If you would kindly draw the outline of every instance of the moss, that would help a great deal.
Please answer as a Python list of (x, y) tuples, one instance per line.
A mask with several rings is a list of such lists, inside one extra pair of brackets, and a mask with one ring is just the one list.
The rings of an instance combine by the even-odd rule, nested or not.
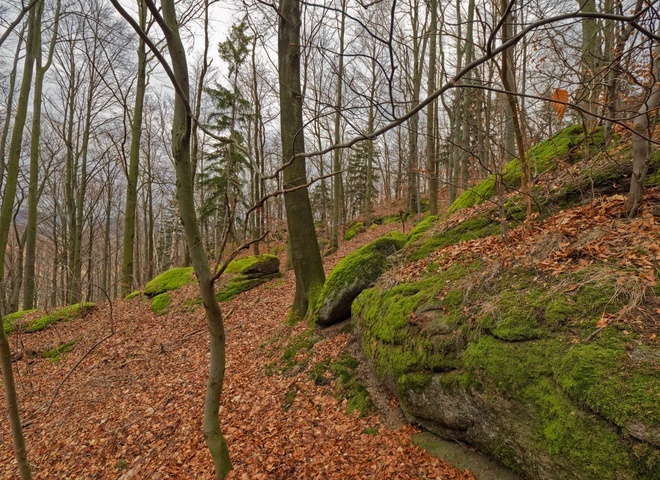
[(459, 243), (463, 241), (486, 237), (500, 233), (500, 225), (494, 222), (486, 215), (472, 217), (445, 231), (439, 231), (432, 236), (424, 240), (409, 256), (410, 261), (415, 261), (425, 257), (431, 253), (447, 246)]
[(296, 358), (299, 354), (304, 357), (311, 352), (311, 349), (318, 340), (318, 338), (313, 335), (311, 330), (306, 330), (306, 331), (292, 338), (291, 339), (280, 359), (280, 363), (283, 373), (291, 369), (300, 362)]
[[(572, 157), (574, 147), (580, 144), (584, 139), (583, 128), (578, 124), (564, 129), (549, 139), (536, 145), (526, 152), (526, 157), (535, 176), (556, 167), (558, 159), (562, 158), (569, 161), (575, 161)], [(458, 197), (448, 210), (448, 214), (479, 204), (495, 195), (495, 176), (491, 175), (476, 186), (466, 191)], [(517, 158), (509, 162), (503, 169), (503, 183), (510, 188), (517, 188), (520, 184), (520, 164)], [(591, 143), (602, 142), (602, 127), (590, 139)]]
[(660, 383), (658, 379), (657, 367), (651, 364), (635, 364), (630, 357), (629, 345), (636, 340), (614, 328), (610, 328), (603, 331), (601, 335), (589, 344), (576, 344), (563, 356), (553, 363), (553, 372), (559, 384), (568, 395), (580, 404), (586, 406), (624, 429), (629, 421), (640, 421), (655, 428), (660, 428)]
[(377, 435), (379, 431), (380, 430), (376, 427), (368, 427), (364, 429), (362, 433), (364, 434), (371, 435)]
[(85, 303), (82, 303), (70, 305), (53, 311), (45, 315), (34, 320), (27, 325), (25, 329), (26, 332), (34, 332), (42, 330), (52, 323), (67, 321), (83, 316), (94, 308), (94, 303), (89, 302)]
[(216, 299), (220, 302), (225, 302), (229, 301), (239, 294), (247, 291), (267, 282), (273, 277), (269, 276), (253, 278), (249, 278), (242, 276), (231, 279), (224, 288), (221, 288), (216, 294)]
[(159, 315), (166, 313), (172, 301), (172, 297), (167, 293), (162, 293), (157, 295), (152, 299), (151, 306), (152, 311), (156, 314)]
[(227, 267), (224, 273), (239, 274), (264, 274), (266, 275), (276, 273), (279, 269), (279, 259), (277, 256), (270, 254), (261, 254), (263, 255), (250, 256), (242, 258), (238, 258), (231, 261)]
[(51, 360), (51, 362), (57, 362), (61, 359), (61, 354), (71, 351), (77, 342), (77, 340), (72, 340), (68, 342), (62, 343), (56, 347), (50, 349), (43, 352), (42, 356)]
[[(465, 266), (455, 265), (431, 278), (397, 286), (386, 291), (378, 287), (364, 291), (353, 303), (353, 316), (357, 322), (365, 353), (372, 361), (377, 374), (382, 378), (388, 375), (398, 376), (403, 374), (424, 371), (449, 371), (460, 365), (456, 348), (459, 331), (438, 338), (432, 328), (426, 329), (419, 323), (417, 310), (424, 306), (437, 304), (437, 296), (453, 278), (466, 276), (469, 270)], [(443, 315), (442, 311), (435, 309), (436, 315)]]
[(137, 291), (134, 291), (125, 296), (124, 299), (126, 301), (130, 300), (139, 296), (142, 295), (143, 292), (139, 290), (135, 290)]
[(298, 389), (294, 382), (289, 387), (283, 398), (281, 406), (284, 411), (287, 411), (292, 407), (298, 392)]
[(429, 215), (423, 218), (420, 222), (415, 225), (408, 235), (408, 243), (411, 243), (417, 240), (438, 221), (438, 217)]
[(25, 310), (14, 312), (3, 317), (3, 328), (6, 334), (14, 333), (16, 325), (21, 322), (20, 321), (23, 317), (36, 311), (36, 309), (31, 309), (29, 310)]
[(368, 392), (357, 375), (357, 368), (359, 364), (355, 358), (345, 353), (329, 366), (331, 370), (335, 375), (337, 379), (335, 394), (338, 398), (347, 400), (347, 413), (357, 412), (361, 417), (366, 415), (375, 411), (375, 407), (370, 397)]
[(430, 383), (432, 376), (425, 372), (412, 372), (414, 373), (404, 374), (398, 377), (397, 382), (397, 387), (400, 392), (411, 390), (418, 392), (420, 392)]
[(348, 228), (344, 235), (344, 240), (348, 241), (352, 239), (360, 233), (362, 233), (365, 229), (364, 223), (362, 222), (356, 222), (352, 224), (348, 227)]
[[(351, 301), (363, 288), (376, 281), (381, 274), (387, 269), (387, 257), (403, 247), (406, 241), (405, 235), (397, 232), (392, 232), (371, 242), (343, 258), (330, 273), (323, 285), (314, 297), (310, 292), (310, 306), (314, 305), (310, 319), (312, 323), (318, 321), (320, 312), (330, 302), (334, 302), (339, 294), (346, 296), (346, 303)], [(337, 315), (347, 318), (350, 314), (350, 306), (344, 303), (341, 307), (347, 307), (345, 312), (339, 311), (333, 312), (333, 316)], [(338, 322), (344, 318), (338, 318)], [(340, 306), (336, 307), (341, 310)]]
[(489, 316), (483, 321), (490, 329), (493, 335), (500, 339), (509, 341), (524, 340), (528, 340), (545, 337), (546, 331), (540, 324), (539, 318), (544, 318), (542, 308), (536, 308), (533, 302), (528, 302), (524, 300), (537, 297), (537, 293), (532, 289), (524, 292), (508, 291), (502, 292), (496, 299), (497, 310), (493, 316)]
[(192, 282), (193, 272), (193, 267), (178, 267), (167, 270), (150, 281), (144, 288), (144, 294), (153, 297), (171, 290), (177, 289)]
[(541, 449), (553, 456), (564, 456), (584, 470), (588, 478), (616, 479), (623, 478), (621, 473), (631, 470), (631, 462), (616, 431), (600, 419), (581, 410), (553, 382), (551, 365), (553, 359), (563, 355), (568, 347), (555, 340), (542, 340), (534, 342), (507, 344), (490, 337), (483, 337), (479, 341), (471, 343), (465, 352), (464, 359), (466, 368), (486, 385), (496, 389), (502, 396), (518, 401), (532, 409), (533, 417), (537, 419), (537, 440)]

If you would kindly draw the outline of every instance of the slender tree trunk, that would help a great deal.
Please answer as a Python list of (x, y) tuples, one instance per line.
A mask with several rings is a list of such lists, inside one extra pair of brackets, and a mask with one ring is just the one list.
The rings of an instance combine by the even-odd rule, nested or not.
[[(144, 42), (140, 37), (137, 50), (137, 81), (131, 130), (130, 158), (128, 168), (124, 222), (122, 269), (121, 295), (125, 296), (132, 290), (134, 283), (134, 254), (136, 227), (137, 186), (139, 178), (139, 167), (144, 99), (146, 87), (146, 54)], [(146, 24), (146, 7), (142, 0), (138, 0), (139, 25), (144, 31)]]
[(13, 102), (15, 90), (15, 84), (17, 73), (17, 69), (20, 57), (26, 25), (24, 25), (18, 37), (12, 68), (9, 77), (9, 84), (7, 93), (6, 112), (5, 119), (0, 137), (0, 193), (2, 191), (5, 173), (6, 163), (5, 153), (6, 155), (6, 144), (9, 134), (9, 130), (13, 113)]
[(283, 173), (284, 196), (289, 236), (292, 246), (292, 263), (296, 279), (296, 290), (292, 312), (292, 317), (305, 317), (309, 307), (313, 307), (325, 279), (321, 257), (314, 227), (313, 216), (306, 183), (306, 167), (304, 158), (294, 158), (295, 154), (304, 153), (304, 143), (302, 109), (302, 97), (300, 79), (300, 37), (301, 17), (299, 0), (282, 0), (280, 4), (278, 39), (278, 56), (280, 92), (280, 113), (283, 160), (287, 165)]
[[(653, 127), (650, 128), (650, 114), (660, 106), (660, 88), (652, 84), (651, 92), (644, 103), (643, 103), (633, 121), (632, 150), (632, 170), (630, 190), (626, 202), (626, 209), (631, 217), (636, 216), (642, 206), (644, 187), (650, 161), (650, 143), (648, 139), (652, 137)], [(653, 78), (659, 78), (660, 72), (660, 45), (656, 44), (653, 51)], [(655, 33), (660, 33), (660, 25)]]
[[(426, 167), (428, 178), (429, 204), (429, 213), (434, 216), (438, 214), (438, 175), (435, 133), (435, 110), (438, 102), (433, 102), (427, 106), (427, 112)], [(438, 9), (437, 0), (430, 0), (429, 5), (431, 12), (429, 32), (430, 37), (429, 48), (429, 67), (427, 88), (427, 92), (433, 92), (436, 88), (436, 49), (438, 30)]]
[[(0, 213), (0, 282), (5, 281), (4, 269), (9, 231), (16, 192), (23, 135), (32, 80), (36, 47), (35, 42), (37, 19), (37, 8), (32, 8), (29, 13), (28, 20), (28, 30), (22, 80), (19, 94), (15, 120), (11, 138), (7, 169), (7, 178)], [(30, 464), (28, 460), (21, 423), (13, 372), (10, 348), (4, 329), (0, 327), (0, 365), (5, 393), (6, 407), (10, 425), (15, 456), (21, 479), (26, 480), (32, 478)]]
[[(333, 194), (332, 225), (328, 253), (333, 252), (337, 250), (341, 223), (343, 199), (343, 176), (341, 172), (342, 168), (342, 149), (336, 149), (333, 153)], [(344, 45), (346, 0), (342, 0), (341, 5), (339, 39), (339, 43), (336, 98), (335, 103), (334, 132), (334, 140), (336, 144), (341, 143), (341, 122), (343, 98), (344, 62)]]
[(58, 34), (60, 6), (61, 2), (58, 0), (56, 4), (53, 31), (49, 47), (46, 64), (42, 66), (41, 53), (41, 19), (43, 8), (43, 1), (36, 7), (40, 9), (37, 15), (37, 23), (35, 31), (36, 63), (36, 71), (34, 85), (32, 131), (30, 150), (30, 172), (28, 202), (27, 231), (25, 262), (25, 274), (23, 304), (23, 309), (28, 310), (33, 308), (35, 298), (35, 272), (38, 206), (39, 160), (40, 151), (42, 95), (44, 78), (45, 74), (52, 64), (53, 53)]
[[(223, 320), (219, 304), (215, 296), (213, 279), (196, 217), (190, 155), (191, 119), (187, 112), (186, 106), (187, 98), (182, 98), (177, 94), (175, 100), (172, 131), (172, 152), (175, 162), (177, 181), (177, 198), (189, 253), (199, 283), (199, 287), (206, 314), (210, 335), (210, 358), (209, 375), (204, 406), (203, 432), (215, 466), (217, 479), (225, 479), (231, 469), (231, 463), (227, 443), (222, 433), (219, 418), (220, 402), (226, 366), (225, 353), (225, 344), (226, 340)], [(190, 91), (190, 86), (185, 49), (180, 37), (175, 8), (173, 0), (161, 0), (161, 4), (164, 22), (161, 24), (167, 43), (174, 75), (179, 85), (187, 95)], [(159, 15), (152, 3), (150, 8), (154, 16)]]
[[(525, 156), (524, 141), (520, 116), (520, 112), (517, 101), (515, 80), (513, 76), (514, 66), (512, 63), (512, 55), (505, 51), (502, 56), (501, 79), (504, 88), (507, 93), (506, 95), (511, 115), (511, 119), (514, 129), (516, 145), (518, 152), (517, 156), (521, 167), (521, 192), (524, 197), (526, 204), (526, 217), (531, 219), (532, 209), (531, 175), (529, 165)], [(510, 30), (511, 26), (510, 19), (505, 19), (502, 28), (502, 42), (505, 43), (511, 36)], [(507, 0), (501, 0), (501, 12), (506, 11)]]

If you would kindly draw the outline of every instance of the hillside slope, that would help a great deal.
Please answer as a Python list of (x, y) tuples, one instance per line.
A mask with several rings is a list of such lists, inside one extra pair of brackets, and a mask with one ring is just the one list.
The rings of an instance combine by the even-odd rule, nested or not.
[[(30, 461), (34, 466), (35, 478), (212, 479), (212, 463), (204, 442), (201, 425), (208, 358), (208, 341), (203, 309), (193, 301), (199, 295), (194, 284), (170, 291), (172, 299), (165, 314), (155, 315), (148, 300), (139, 298), (102, 305), (86, 317), (55, 325), (39, 332), (11, 338)], [(332, 336), (315, 336), (308, 325), (289, 326), (285, 324), (295, 284), (291, 271), (280, 278), (242, 294), (223, 304), (228, 334), (228, 366), (223, 399), (222, 420), (235, 468), (231, 478), (258, 479), (308, 479), (312, 478), (355, 479), (472, 479), (471, 475), (460, 472), (411, 445), (412, 427), (390, 429), (373, 413), (360, 418), (357, 412), (347, 413), (348, 400), (339, 398), (337, 388), (342, 380), (330, 372), (310, 374), (314, 365), (328, 365), (345, 375), (346, 371), (333, 366), (351, 340), (350, 334), (337, 332)], [(0, 454), (0, 478), (16, 478), (7, 422), (0, 422), (0, 437), (4, 446)], [(394, 227), (390, 224), (363, 234), (327, 260), (329, 269), (342, 255)], [(77, 342), (54, 363), (42, 354), (73, 340)], [(88, 354), (99, 340), (107, 339)], [(66, 379), (54, 398), (57, 386)], [(80, 365), (66, 378), (78, 361)]]

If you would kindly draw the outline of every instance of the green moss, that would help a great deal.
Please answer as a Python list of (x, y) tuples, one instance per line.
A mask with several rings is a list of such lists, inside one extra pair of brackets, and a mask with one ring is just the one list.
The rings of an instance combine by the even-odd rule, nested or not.
[(545, 337), (546, 331), (540, 324), (540, 319), (544, 319), (542, 308), (536, 308), (533, 302), (526, 302), (527, 299), (538, 297), (538, 293), (532, 289), (524, 292), (504, 291), (496, 298), (497, 311), (482, 322), (491, 329), (492, 334), (498, 338), (509, 341), (522, 340), (528, 340)]
[(71, 340), (71, 341), (63, 343), (51, 349), (47, 350), (43, 352), (42, 356), (51, 360), (51, 362), (58, 362), (60, 359), (62, 354), (71, 351), (77, 342), (77, 340)]
[(166, 313), (172, 301), (172, 297), (167, 293), (162, 293), (157, 295), (152, 299), (151, 306), (152, 311), (158, 315)]
[(588, 407), (623, 429), (629, 421), (640, 421), (655, 428), (660, 428), (660, 385), (657, 368), (654, 364), (635, 364), (630, 355), (629, 346), (634, 339), (614, 328), (608, 328), (600, 336), (589, 344), (579, 344), (574, 346), (564, 355), (553, 363), (553, 372), (559, 384), (577, 403)]
[[(243, 258), (239, 258), (232, 260), (226, 268), (225, 273), (238, 274), (251, 274), (255, 273), (270, 274), (276, 273), (279, 268), (279, 259), (277, 256), (270, 254), (261, 254), (263, 255), (250, 256)], [(265, 269), (267, 271), (261, 271)]]
[(399, 376), (397, 380), (398, 384), (397, 386), (400, 392), (411, 390), (413, 391), (420, 392), (430, 383), (432, 376), (425, 372), (414, 372)]
[(254, 278), (251, 278), (244, 276), (235, 277), (230, 280), (225, 287), (220, 289), (216, 294), (216, 299), (220, 302), (225, 302), (229, 301), (239, 294), (245, 292), (265, 283), (274, 278), (278, 278), (280, 275), (270, 275), (266, 276), (262, 276)]
[(36, 309), (31, 309), (29, 310), (25, 310), (14, 312), (3, 317), (3, 328), (6, 334), (14, 333), (16, 325), (21, 322), (20, 321), (23, 317), (36, 311)]
[(435, 251), (450, 245), (456, 244), (463, 241), (476, 239), (498, 234), (500, 233), (500, 225), (492, 221), (489, 216), (483, 215), (470, 218), (462, 222), (449, 230), (439, 231), (424, 240), (409, 256), (411, 261), (415, 261), (425, 257)]
[(380, 430), (376, 427), (368, 427), (363, 430), (363, 434), (373, 435), (377, 435), (379, 431)]
[[(622, 427), (628, 419), (637, 419), (657, 426), (658, 418), (657, 398), (660, 394), (656, 374), (650, 369), (646, 371), (632, 368), (626, 351), (622, 343), (615, 347), (611, 339), (605, 339), (604, 344), (579, 344), (571, 346), (552, 340), (520, 344), (506, 344), (486, 336), (478, 342), (470, 345), (464, 356), (466, 366), (485, 383), (493, 386), (503, 395), (531, 406), (540, 420), (538, 441), (543, 449), (553, 455), (565, 456), (585, 468), (589, 478), (629, 478), (622, 473), (636, 468), (642, 478), (656, 478), (649, 474), (656, 463), (657, 451), (647, 449), (640, 454), (641, 462), (634, 462), (629, 453), (629, 447), (619, 437), (618, 432), (588, 410), (592, 410)], [(612, 329), (611, 336), (621, 335)], [(586, 413), (580, 406), (589, 408)]]
[(27, 325), (25, 329), (26, 332), (34, 332), (42, 330), (52, 323), (67, 321), (83, 316), (94, 308), (94, 303), (86, 302), (67, 306), (53, 311), (45, 315), (34, 320)]
[(193, 267), (178, 267), (167, 270), (150, 281), (144, 288), (144, 294), (153, 297), (171, 290), (174, 290), (191, 283), (193, 278)]
[[(580, 144), (584, 139), (583, 128), (578, 124), (564, 129), (549, 139), (536, 145), (526, 152), (526, 156), (533, 173), (540, 174), (556, 167), (558, 158), (573, 162), (572, 154), (577, 157), (578, 153), (573, 151), (574, 147)], [(491, 175), (471, 189), (466, 191), (458, 197), (448, 210), (449, 215), (459, 210), (479, 204), (495, 195), (495, 176)], [(509, 188), (517, 188), (520, 184), (520, 164), (517, 158), (509, 162), (503, 169), (503, 182)], [(589, 138), (592, 144), (602, 142), (602, 127)]]
[(368, 392), (357, 375), (357, 368), (359, 364), (355, 358), (348, 354), (344, 354), (329, 366), (337, 379), (335, 394), (340, 398), (347, 400), (347, 413), (357, 412), (361, 417), (366, 415), (375, 411), (375, 407), (370, 397)]
[[(310, 317), (312, 323), (318, 320), (319, 313), (328, 300), (334, 299), (338, 292), (344, 292), (347, 287), (354, 286), (356, 290), (355, 295), (359, 293), (360, 283), (364, 286), (376, 281), (379, 276), (387, 269), (387, 257), (403, 247), (406, 241), (406, 236), (398, 232), (391, 232), (390, 234), (383, 236), (353, 252), (342, 259), (331, 272), (315, 297), (310, 294), (310, 303), (314, 300), (314, 308)], [(347, 316), (351, 311), (346, 311)]]
[(417, 240), (438, 221), (438, 217), (429, 215), (423, 218), (420, 222), (415, 225), (408, 235), (408, 243), (411, 243)]
[(139, 290), (135, 290), (137, 291), (134, 291), (125, 296), (124, 300), (128, 301), (141, 295), (142, 295), (143, 292)]
[[(363, 291), (353, 304), (353, 316), (357, 321), (365, 353), (373, 362), (376, 372), (381, 378), (392, 374), (396, 377), (403, 374), (424, 371), (447, 371), (455, 368), (460, 364), (455, 347), (461, 334), (459, 330), (444, 337), (437, 337), (432, 327), (427, 329), (417, 323), (415, 311), (425, 305), (437, 304), (437, 296), (453, 278), (467, 275), (469, 269), (460, 265), (456, 265), (430, 278), (412, 283), (399, 285), (389, 290), (384, 290), (378, 287)], [(435, 309), (437, 315), (442, 315), (442, 311)]]
[(284, 411), (288, 411), (294, 403), (298, 392), (298, 389), (294, 382), (289, 387), (283, 398), (281, 406)]
[(313, 346), (318, 340), (318, 338), (312, 334), (312, 330), (308, 330), (294, 337), (292, 337), (280, 359), (280, 363), (283, 372), (292, 369), (298, 362), (295, 357), (299, 354), (306, 358), (306, 354), (310, 353)]
[(581, 411), (553, 382), (551, 365), (554, 358), (562, 357), (568, 347), (555, 340), (542, 340), (534, 342), (509, 344), (501, 342), (491, 337), (484, 337), (470, 344), (464, 354), (465, 367), (485, 385), (495, 389), (503, 396), (518, 401), (531, 408), (539, 426), (535, 427), (540, 448), (553, 456), (563, 456), (580, 466), (590, 478), (614, 479), (621, 478), (621, 473), (631, 470), (631, 462), (616, 431), (596, 416)]
[(348, 241), (352, 239), (360, 233), (361, 233), (365, 230), (364, 223), (362, 222), (356, 222), (351, 225), (348, 228), (344, 235), (344, 240)]

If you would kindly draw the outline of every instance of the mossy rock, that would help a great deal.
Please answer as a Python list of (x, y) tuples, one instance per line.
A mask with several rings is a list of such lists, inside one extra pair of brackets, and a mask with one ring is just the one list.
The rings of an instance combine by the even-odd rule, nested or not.
[(216, 294), (216, 299), (220, 302), (225, 302), (229, 301), (239, 294), (245, 292), (265, 283), (275, 278), (279, 278), (281, 274), (278, 273), (274, 274), (254, 277), (250, 276), (239, 276), (231, 278), (227, 284), (224, 287), (220, 288)]
[(9, 334), (14, 332), (18, 324), (20, 324), (22, 319), (27, 315), (34, 313), (37, 309), (32, 309), (28, 310), (25, 310), (14, 312), (3, 317), (3, 328), (5, 333)]
[(270, 254), (261, 254), (263, 255), (251, 256), (232, 260), (224, 272), (232, 274), (255, 275), (272, 275), (279, 272), (280, 262), (279, 258), (277, 256)]
[(387, 268), (387, 257), (403, 247), (406, 241), (406, 236), (395, 231), (364, 246), (342, 259), (329, 275), (320, 292), (313, 315), (313, 320), (320, 325), (327, 326), (342, 321), (350, 316), (352, 302), (359, 295), (361, 291), (373, 284)]
[(90, 302), (82, 302), (84, 303), (75, 304), (60, 308), (46, 314), (30, 322), (25, 326), (24, 331), (29, 333), (39, 331), (54, 323), (69, 321), (81, 317), (85, 315), (94, 309), (95, 304)]
[(344, 240), (348, 241), (352, 239), (360, 233), (361, 233), (366, 230), (363, 222), (356, 222), (352, 224), (348, 227), (348, 228), (344, 235)]
[(152, 300), (151, 305), (152, 310), (155, 314), (160, 315), (166, 313), (172, 301), (172, 297), (169, 293), (165, 292), (155, 296)]
[(194, 271), (192, 267), (174, 267), (162, 273), (147, 283), (144, 288), (143, 293), (150, 297), (154, 297), (165, 292), (177, 289), (183, 286), (190, 284), (193, 280)]
[(364, 291), (353, 303), (353, 321), (365, 355), (382, 381), (396, 394), (406, 415), (436, 434), (471, 444), (528, 478), (631, 480), (635, 479), (660, 480), (660, 383), (658, 379), (660, 348), (654, 344), (639, 345), (637, 334), (610, 325), (589, 343), (584, 343), (603, 314), (622, 311), (629, 300), (622, 279), (635, 274), (624, 268), (595, 264), (576, 273), (545, 277), (534, 270), (518, 266), (482, 272), (479, 261), (424, 273), (419, 281), (390, 287), (380, 285)]
[[(537, 144), (526, 152), (526, 158), (532, 169), (540, 174), (555, 168), (560, 159), (574, 163), (581, 156), (574, 148), (579, 145), (585, 140), (584, 130), (581, 125), (573, 125), (562, 130), (549, 139)], [(495, 175), (491, 175), (476, 186), (464, 192), (453, 203), (448, 210), (448, 214), (482, 203), (495, 195)], [(521, 167), (518, 159), (514, 158), (504, 168), (502, 172), (503, 182), (507, 188), (517, 188), (520, 184)], [(604, 130), (600, 127), (588, 137), (591, 144), (598, 144), (602, 142)]]

